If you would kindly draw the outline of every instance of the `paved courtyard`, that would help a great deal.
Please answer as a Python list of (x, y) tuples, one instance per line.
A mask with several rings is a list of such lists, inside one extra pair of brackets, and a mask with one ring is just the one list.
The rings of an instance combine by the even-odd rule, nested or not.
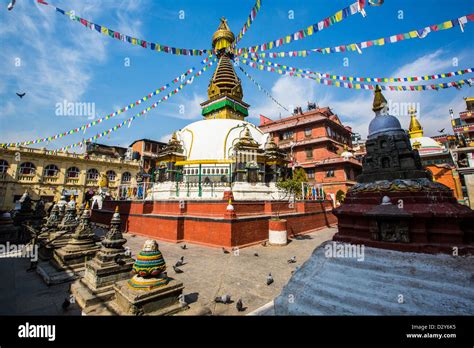
[[(210, 312), (214, 315), (245, 315), (263, 306), (280, 294), (282, 288), (289, 280), (293, 271), (307, 260), (315, 248), (323, 242), (332, 238), (337, 228), (324, 228), (294, 239), (286, 247), (277, 247), (257, 245), (226, 254), (219, 248), (211, 248), (186, 243), (188, 249), (182, 250), (181, 244), (158, 242), (168, 267), (168, 275), (183, 282), (185, 298), (190, 305), (190, 310), (182, 313), (184, 315), (200, 314), (204, 311)], [(64, 312), (61, 305), (68, 293), (69, 284), (54, 285), (49, 287), (44, 284), (39, 275), (34, 272), (26, 272), (30, 262), (24, 259), (0, 259), (0, 273), (5, 281), (0, 284), (0, 314), (63, 315), (61, 314), (80, 315), (80, 310), (74, 305)], [(131, 249), (132, 257), (136, 257), (146, 239), (146, 237), (124, 234), (128, 241), (126, 245)], [(215, 304), (214, 297), (229, 294), (234, 302), (230, 304)], [(183, 255), (185, 264), (179, 268), (184, 272), (177, 275), (171, 266)], [(240, 297), (246, 310), (239, 313), (234, 304)], [(267, 287), (266, 278), (270, 271), (275, 282)], [(296, 255), (296, 263), (289, 264), (287, 260)]]

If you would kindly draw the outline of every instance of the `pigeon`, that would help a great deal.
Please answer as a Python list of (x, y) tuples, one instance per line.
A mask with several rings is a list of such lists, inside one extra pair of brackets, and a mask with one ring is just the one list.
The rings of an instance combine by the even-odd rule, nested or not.
[(114, 259), (114, 260), (117, 264), (121, 266), (125, 265), (126, 262), (121, 258), (121, 255), (116, 255)]
[(25, 93), (17, 93), (15, 94), (21, 98), (22, 98), (27, 94)]
[(215, 298), (215, 302), (218, 303), (220, 303), (227, 304), (231, 302), (231, 296), (227, 294), (226, 295), (220, 296)]
[(16, 0), (11, 0), (11, 1), (8, 5), (7, 9), (9, 10), (7, 11), (11, 11), (14, 7), (16, 2)]
[(288, 264), (292, 263), (296, 263), (296, 256), (292, 256), (288, 261), (287, 259)]
[(266, 282), (267, 286), (272, 284), (274, 281), (273, 277), (272, 276), (270, 272), (268, 276), (267, 275), (267, 280)]
[(256, 257), (259, 257), (259, 254), (258, 253), (254, 253), (255, 258)]
[(62, 304), (62, 308), (65, 312), (68, 309), (71, 303), (68, 297), (67, 296)]
[(267, 241), (265, 241), (260, 244), (264, 247), (268, 246), (267, 245)]
[(187, 248), (186, 244), (185, 244), (181, 246), (181, 249), (186, 250), (184, 249), (188, 249)]
[(173, 268), (175, 272), (175, 273), (180, 274), (180, 273), (184, 273), (184, 271), (183, 271), (177, 267), (175, 266), (173, 266)]
[(26, 271), (27, 272), (31, 272), (35, 270), (36, 270), (38, 262), (36, 261), (31, 261), (30, 266)]
[(223, 247), (222, 246), (222, 250), (224, 254), (229, 254), (230, 252)]
[(246, 308), (243, 307), (242, 299), (239, 299), (237, 303), (236, 304), (236, 309), (240, 312), (245, 311)]
[(182, 266), (184, 263), (184, 256), (183, 256), (176, 262), (175, 266), (178, 267)]
[(442, 129), (437, 131), (440, 133), (444, 132), (445, 128)]
[(179, 303), (184, 307), (185, 307), (189, 304), (185, 301), (185, 296), (184, 294), (180, 294), (178, 297)]

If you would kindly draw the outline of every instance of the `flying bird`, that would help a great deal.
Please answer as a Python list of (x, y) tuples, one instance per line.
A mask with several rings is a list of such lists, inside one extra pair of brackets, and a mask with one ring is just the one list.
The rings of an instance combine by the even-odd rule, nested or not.
[(181, 246), (181, 249), (186, 250), (184, 249), (188, 249), (187, 248), (186, 244), (185, 244)]
[(26, 92), (22, 93), (16, 93), (17, 96), (21, 98), (23, 98), (26, 94)]
[(290, 264), (291, 263), (296, 263), (296, 256), (292, 256), (289, 260), (286, 261)]
[(269, 276), (268, 274), (266, 282), (267, 286), (272, 284), (274, 281), (274, 280), (271, 273), (269, 273)]
[(215, 302), (218, 303), (220, 303), (227, 304), (231, 302), (231, 296), (227, 294), (221, 296), (219, 296), (215, 298)]
[(236, 304), (236, 309), (240, 312), (245, 311), (246, 308), (243, 307), (242, 299), (239, 299), (237, 303)]
[(184, 271), (183, 271), (177, 267), (175, 266), (173, 266), (173, 268), (175, 272), (175, 273), (180, 274), (180, 273), (184, 273)]
[(440, 133), (444, 132), (445, 128), (442, 129), (437, 131)]
[(7, 9), (9, 10), (7, 11), (11, 11), (14, 7), (16, 2), (16, 0), (11, 0), (11, 1), (8, 5)]

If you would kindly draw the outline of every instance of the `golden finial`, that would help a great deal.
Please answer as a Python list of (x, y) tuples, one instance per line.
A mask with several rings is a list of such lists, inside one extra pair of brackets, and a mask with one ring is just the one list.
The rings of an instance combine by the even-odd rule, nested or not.
[(115, 213), (119, 213), (119, 206), (117, 205), (115, 209)]
[(89, 209), (89, 202), (86, 202), (85, 210), (86, 208), (86, 210)]
[(408, 111), (410, 115), (411, 118), (409, 128), (409, 134), (411, 139), (416, 138), (423, 137), (423, 129), (420, 123), (416, 117), (417, 112), (416, 108), (410, 108)]
[(230, 206), (232, 204), (232, 200), (233, 199), (229, 198), (228, 203)]
[(372, 110), (375, 112), (382, 110), (386, 105), (387, 104), (387, 100), (385, 98), (382, 93), (382, 91), (379, 85), (376, 85), (376, 87), (374, 93), (374, 97), (373, 106)]
[(235, 40), (235, 36), (230, 29), (227, 23), (227, 20), (222, 16), (220, 24), (217, 30), (213, 35), (212, 40), (212, 46), (214, 50), (220, 50), (224, 48), (232, 47)]

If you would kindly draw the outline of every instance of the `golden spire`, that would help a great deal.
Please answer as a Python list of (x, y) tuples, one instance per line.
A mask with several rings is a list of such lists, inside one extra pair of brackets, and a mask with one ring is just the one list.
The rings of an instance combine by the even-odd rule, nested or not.
[(384, 96), (383, 97), (382, 91), (379, 85), (376, 85), (376, 87), (374, 93), (374, 98), (372, 111), (377, 112), (381, 110), (386, 106), (387, 102), (387, 101)]
[(411, 118), (409, 128), (409, 134), (411, 139), (423, 137), (423, 129), (416, 117), (416, 110), (415, 108), (411, 108), (410, 107), (409, 112)]
[(218, 52), (223, 49), (232, 48), (235, 40), (235, 36), (234, 35), (227, 24), (227, 20), (222, 16), (221, 22), (217, 30), (213, 35), (212, 40), (212, 46), (215, 52), (217, 52), (218, 56), (219, 57), (221, 53)]
[(115, 213), (119, 213), (119, 206), (117, 205), (116, 204)]
[(202, 108), (202, 115), (207, 119), (232, 119), (243, 120), (248, 114), (248, 109), (249, 105), (243, 102), (243, 92), (241, 82), (234, 69), (233, 62), (233, 48), (235, 37), (228, 27), (226, 19), (222, 18), (219, 26), (212, 39), (212, 46), (216, 55), (219, 59), (214, 73), (208, 87), (208, 100), (201, 104)]

